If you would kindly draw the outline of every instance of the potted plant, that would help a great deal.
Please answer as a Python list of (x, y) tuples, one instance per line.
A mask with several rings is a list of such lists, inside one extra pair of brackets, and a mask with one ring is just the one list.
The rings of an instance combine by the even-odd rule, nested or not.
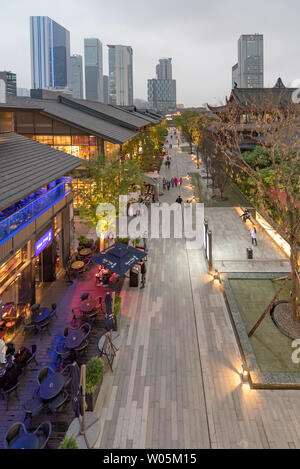
[(130, 240), (129, 236), (128, 238), (116, 238), (116, 242), (118, 242), (128, 245), (128, 244)]
[(95, 407), (96, 403), (100, 390), (103, 378), (104, 367), (104, 363), (102, 359), (98, 357), (94, 357), (89, 360), (86, 366), (86, 395), (87, 411), (93, 411)]
[(114, 330), (116, 331), (118, 330), (119, 318), (120, 320), (121, 306), (122, 299), (120, 296), (116, 296), (115, 299), (113, 317), (114, 315), (114, 323), (115, 325)]
[(88, 239), (85, 235), (81, 235), (77, 238), (78, 240), (80, 249), (81, 248), (91, 248), (94, 242), (93, 239)]
[(60, 445), (58, 449), (65, 449), (70, 450), (75, 449), (79, 449), (78, 446), (76, 438), (73, 436), (69, 437), (71, 438), (66, 438), (66, 436)]

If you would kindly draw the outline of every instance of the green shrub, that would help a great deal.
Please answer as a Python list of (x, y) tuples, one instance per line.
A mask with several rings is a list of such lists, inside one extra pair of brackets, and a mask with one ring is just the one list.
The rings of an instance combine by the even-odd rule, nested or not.
[(102, 359), (97, 357), (94, 357), (90, 359), (91, 360), (87, 363), (86, 370), (86, 392), (92, 394), (94, 391), (97, 385), (102, 378), (104, 370), (104, 363)]
[(130, 240), (129, 236), (128, 238), (116, 238), (116, 242), (119, 242), (124, 244), (128, 244)]
[(122, 298), (120, 296), (116, 296), (115, 298), (114, 309), (114, 317), (117, 318), (121, 311), (121, 306)]
[(139, 246), (141, 242), (141, 239), (140, 238), (136, 238), (134, 241), (135, 246)]
[(79, 449), (78, 446), (76, 438), (73, 436), (69, 437), (71, 438), (65, 438), (60, 445), (58, 449)]
[(88, 238), (84, 235), (80, 235), (77, 239), (79, 243), (80, 244), (82, 245), (88, 242)]

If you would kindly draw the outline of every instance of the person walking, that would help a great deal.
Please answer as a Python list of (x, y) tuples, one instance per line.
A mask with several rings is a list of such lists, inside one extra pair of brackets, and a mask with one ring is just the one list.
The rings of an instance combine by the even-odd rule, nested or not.
[(175, 183), (174, 178), (172, 177), (171, 181), (172, 189), (174, 187)]
[(174, 180), (175, 187), (179, 186), (178, 185), (178, 180), (176, 176)]
[(252, 242), (252, 246), (253, 245), (257, 246), (257, 232), (255, 227), (253, 227), (250, 231), (251, 238)]
[(167, 189), (169, 192), (171, 184), (169, 180), (168, 180), (166, 184), (167, 184)]
[(141, 282), (142, 283), (141, 288), (144, 288), (145, 287), (146, 279), (146, 273), (147, 271), (146, 266), (144, 261), (143, 260), (141, 267), (141, 273), (142, 277)]
[(179, 181), (180, 186), (182, 186), (183, 180), (184, 179), (180, 178)]
[(182, 195), (179, 195), (176, 200), (176, 204), (177, 203), (181, 205), (183, 201), (182, 197), (180, 196)]
[(163, 190), (166, 190), (166, 186), (167, 182), (165, 176), (163, 179)]

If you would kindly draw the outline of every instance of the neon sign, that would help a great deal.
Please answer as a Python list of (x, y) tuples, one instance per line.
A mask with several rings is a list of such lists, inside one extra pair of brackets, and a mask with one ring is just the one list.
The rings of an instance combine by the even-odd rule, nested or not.
[(52, 228), (44, 234), (40, 240), (35, 243), (35, 257), (36, 257), (52, 242), (53, 236), (53, 232)]

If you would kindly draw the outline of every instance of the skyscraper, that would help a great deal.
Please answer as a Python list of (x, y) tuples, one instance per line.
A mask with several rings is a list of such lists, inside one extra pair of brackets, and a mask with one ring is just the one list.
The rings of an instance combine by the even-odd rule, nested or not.
[(161, 58), (160, 60), (159, 58), (159, 63), (156, 67), (156, 71), (157, 79), (161, 79), (162, 80), (167, 79), (171, 80), (172, 78), (172, 58)]
[(115, 45), (108, 45), (109, 51), (109, 94), (110, 104), (125, 106), (128, 105), (133, 105), (133, 52), (131, 46)]
[(264, 64), (263, 41), (263, 35), (257, 34), (252, 35), (242, 35), (238, 42), (238, 63), (239, 87), (244, 88), (264, 88)]
[(6, 96), (7, 97), (8, 95), (13, 96), (17, 96), (17, 83), (16, 74), (11, 72), (5, 71), (1, 72), (0, 73), (0, 79), (1, 79), (5, 82)]
[(163, 58), (159, 60), (159, 63), (156, 67), (156, 72), (157, 78), (148, 80), (148, 99), (149, 107), (158, 111), (163, 112), (167, 112), (176, 109), (176, 80), (172, 80), (172, 58), (163, 59)]
[(45, 89), (70, 88), (71, 81), (70, 70), (70, 35), (69, 31), (48, 17), (44, 16), (32, 16), (30, 20), (31, 56), (31, 65), (32, 89)]
[(72, 96), (75, 98), (79, 99), (83, 99), (83, 69), (82, 56), (80, 55), (74, 55), (70, 57), (71, 67), (71, 78)]
[(91, 100), (103, 102), (103, 65), (102, 44), (100, 40), (96, 38), (85, 38), (84, 41), (85, 74), (86, 99)]

